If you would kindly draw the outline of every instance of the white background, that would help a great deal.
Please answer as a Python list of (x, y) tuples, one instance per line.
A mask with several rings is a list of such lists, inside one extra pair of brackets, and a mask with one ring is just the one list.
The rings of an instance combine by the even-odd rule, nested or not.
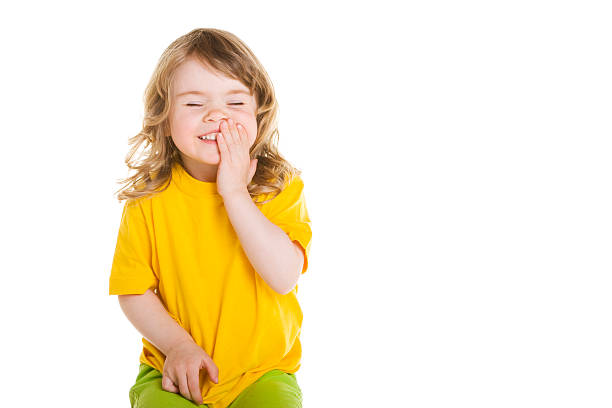
[(141, 130), (144, 89), (163, 50), (176, 38), (197, 27), (221, 28), (235, 33), (255, 52), (274, 82), (280, 106), (280, 151), (302, 171), (314, 234), (308, 272), (300, 278), (298, 295), (304, 312), (302, 366), (297, 374), (306, 407), (609, 407), (612, 403), (611, 259), (611, 115), (612, 101), (611, 14), (605, 1), (436, 1), (400, 2), (270, 2), (260, 1), (204, 2), (4, 2), (0, 9), (2, 150), (2, 257), (2, 382), (4, 406), (39, 404), (52, 407), (129, 407), (128, 391), (137, 373), (142, 340), (107, 289), (122, 206), (114, 197), (118, 180), (126, 176), (127, 139)]

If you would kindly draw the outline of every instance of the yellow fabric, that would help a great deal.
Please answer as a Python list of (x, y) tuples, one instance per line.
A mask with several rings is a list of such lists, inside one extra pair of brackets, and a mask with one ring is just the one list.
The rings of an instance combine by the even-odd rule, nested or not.
[[(211, 357), (219, 369), (219, 384), (214, 384), (207, 376), (203, 384), (203, 402), (213, 408), (225, 408), (247, 387), (268, 371), (277, 369), (293, 374), (300, 368), (301, 352), (300, 334), (303, 315), (296, 296), (297, 286), (288, 294), (282, 295), (271, 289), (252, 267), (230, 222), (215, 183), (203, 182), (192, 177), (179, 163), (173, 166), (171, 183), (166, 190), (124, 204), (110, 276), (110, 295), (141, 294), (153, 288), (171, 317), (180, 324)], [(278, 196), (258, 207), (267, 218), (287, 233), (290, 239), (299, 243), (306, 257), (302, 272), (306, 271), (312, 231), (304, 199), (302, 178), (295, 176)], [(165, 355), (143, 337), (143, 349), (139, 360), (163, 372)], [(256, 199), (269, 198), (274, 194), (269, 193)]]

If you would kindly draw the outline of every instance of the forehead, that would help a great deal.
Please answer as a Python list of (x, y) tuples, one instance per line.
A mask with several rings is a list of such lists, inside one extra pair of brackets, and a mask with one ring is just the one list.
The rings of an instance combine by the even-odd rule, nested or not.
[(173, 81), (173, 95), (176, 97), (190, 93), (198, 94), (219, 93), (242, 93), (250, 95), (249, 89), (239, 80), (233, 79), (220, 72), (216, 71), (191, 57), (177, 67)]

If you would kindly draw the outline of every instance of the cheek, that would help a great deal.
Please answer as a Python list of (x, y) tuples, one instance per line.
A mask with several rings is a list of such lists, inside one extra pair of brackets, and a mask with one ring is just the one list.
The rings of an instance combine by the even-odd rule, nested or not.
[(252, 142), (251, 145), (253, 145), (257, 136), (258, 128), (257, 130), (257, 125), (254, 121), (249, 127), (248, 129), (248, 133), (251, 138), (252, 138)]
[(199, 124), (199, 119), (194, 114), (190, 114), (188, 112), (182, 113), (177, 115), (173, 118), (172, 125), (175, 130), (188, 130)]
[(249, 118), (245, 118), (245, 122), (243, 123), (250, 134), (256, 135), (257, 133), (257, 122), (255, 117), (247, 117)]

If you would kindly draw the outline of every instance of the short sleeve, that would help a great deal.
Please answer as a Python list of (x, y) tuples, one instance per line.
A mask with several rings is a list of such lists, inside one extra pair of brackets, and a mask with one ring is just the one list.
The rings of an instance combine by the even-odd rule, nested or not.
[(158, 279), (152, 268), (152, 243), (142, 209), (137, 200), (126, 202), (123, 209), (109, 281), (109, 295), (142, 294), (149, 289), (155, 289), (158, 284)]
[(311, 222), (307, 209), (304, 194), (304, 183), (299, 175), (294, 177), (281, 193), (280, 193), (269, 202), (264, 213), (270, 221), (282, 229), (289, 237), (292, 241), (296, 241), (301, 247), (304, 254), (304, 262), (301, 274), (305, 273), (308, 266), (308, 260), (312, 235)]

